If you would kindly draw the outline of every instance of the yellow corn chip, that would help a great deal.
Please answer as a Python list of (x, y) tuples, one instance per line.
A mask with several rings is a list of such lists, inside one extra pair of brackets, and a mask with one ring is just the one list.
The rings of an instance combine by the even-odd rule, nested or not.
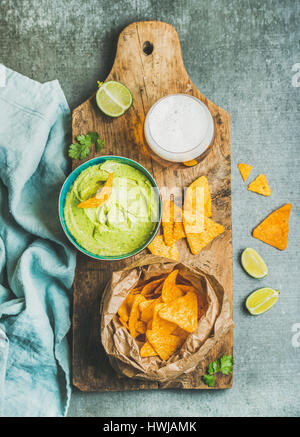
[(205, 176), (202, 176), (197, 179), (190, 185), (186, 191), (184, 203), (184, 210), (189, 212), (200, 217), (204, 214), (207, 217), (211, 217), (212, 213), (211, 195), (210, 193), (208, 181)]
[(126, 323), (128, 321), (129, 317), (129, 311), (128, 307), (126, 303), (126, 298), (120, 307), (118, 311), (118, 313), (119, 317), (123, 319)]
[(140, 294), (145, 296), (151, 294), (155, 289), (164, 279), (165, 278), (160, 278), (156, 280), (150, 282), (144, 286)]
[(148, 323), (153, 318), (153, 314), (154, 308), (156, 304), (161, 303), (161, 297), (146, 302), (150, 302), (150, 304), (146, 306), (146, 307), (142, 309), (140, 319), (145, 322)]
[(111, 194), (112, 190), (113, 180), (113, 173), (110, 173), (101, 191), (91, 198), (78, 204), (77, 207), (80, 208), (96, 208), (106, 202)]
[(177, 241), (185, 237), (185, 233), (183, 228), (182, 219), (182, 210), (173, 202), (169, 200), (165, 200), (163, 203), (162, 218), (162, 222), (164, 241), (167, 246), (171, 246)]
[(266, 177), (264, 174), (260, 174), (260, 175), (248, 185), (248, 190), (252, 191), (265, 196), (270, 196), (271, 194), (272, 193), (267, 181)]
[[(191, 233), (186, 232), (188, 242), (191, 252), (195, 255), (197, 254), (216, 237), (222, 233), (223, 233), (225, 229), (223, 225), (221, 225), (206, 217), (204, 217), (203, 229), (201, 232)], [(188, 220), (188, 216), (185, 215), (184, 222), (185, 227)]]
[(253, 231), (252, 236), (270, 245), (275, 247), (280, 250), (284, 250), (287, 246), (289, 230), (289, 217), (292, 206), (290, 203), (288, 203), (273, 212), (262, 221)]
[(146, 334), (147, 339), (150, 343), (162, 360), (167, 360), (178, 348), (181, 344), (181, 338), (175, 335), (171, 335), (165, 336), (159, 331), (148, 330)]
[(238, 166), (239, 170), (244, 182), (245, 182), (248, 177), (249, 176), (251, 172), (253, 167), (250, 165), (242, 163), (241, 162)]
[(174, 226), (174, 234), (173, 234), (175, 242), (180, 240), (181, 239), (186, 237), (186, 235), (184, 229), (183, 222), (181, 221), (175, 221)]
[(181, 328), (191, 333), (197, 329), (198, 313), (198, 301), (196, 292), (190, 291), (186, 295), (175, 300), (166, 305), (159, 310), (159, 316), (163, 319), (176, 324)]
[(150, 341), (146, 341), (140, 350), (140, 356), (143, 357), (147, 357), (156, 356), (157, 354), (149, 342)]
[(194, 166), (198, 163), (196, 160), (189, 160), (191, 161), (187, 161), (183, 162), (184, 165), (189, 167)]
[(183, 340), (185, 341), (189, 335), (190, 333), (186, 331), (178, 326), (177, 325), (175, 329), (172, 333), (172, 335), (175, 335), (179, 337)]
[(163, 319), (159, 316), (159, 311), (166, 305), (163, 303), (159, 303), (154, 306), (154, 307), (152, 323), (152, 328), (150, 328), (154, 331), (160, 331), (162, 334), (167, 335), (172, 333), (176, 327), (176, 324), (173, 323)]
[(168, 302), (173, 300), (179, 297), (183, 294), (181, 289), (176, 285), (176, 278), (178, 274), (178, 270), (173, 270), (167, 277), (164, 282), (161, 295), (163, 302)]
[(141, 334), (145, 334), (146, 332), (147, 327), (146, 323), (140, 320), (139, 319), (136, 323), (135, 328), (136, 331)]
[(123, 326), (127, 329), (128, 329), (128, 327), (127, 323), (123, 318), (119, 317), (119, 320)]
[(153, 293), (155, 296), (160, 295), (161, 295), (161, 293), (163, 286), (163, 281), (154, 291)]
[(179, 259), (179, 252), (175, 244), (174, 245), (169, 247), (170, 246), (165, 245), (164, 241), (163, 240), (163, 236), (159, 235), (157, 235), (148, 246), (148, 248), (152, 254), (164, 257), (178, 261)]
[(183, 293), (185, 294), (190, 291), (195, 291), (195, 287), (192, 285), (179, 284), (177, 285), (181, 290), (181, 291), (185, 292)]
[(134, 296), (134, 298), (129, 318), (128, 325), (131, 336), (135, 339), (138, 334), (136, 330), (136, 324), (140, 316), (139, 304), (143, 301), (145, 300), (144, 296), (138, 294)]

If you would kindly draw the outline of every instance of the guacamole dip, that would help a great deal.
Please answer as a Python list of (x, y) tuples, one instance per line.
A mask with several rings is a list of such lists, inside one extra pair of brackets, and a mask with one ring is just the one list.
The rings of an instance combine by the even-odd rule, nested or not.
[[(145, 244), (155, 229), (159, 213), (159, 202), (157, 193), (146, 176), (132, 166), (113, 160), (109, 160), (104, 163), (88, 167), (80, 174), (71, 187), (66, 197), (64, 212), (67, 227), (80, 246), (93, 254), (103, 256), (117, 256), (129, 253), (139, 248)], [(77, 208), (78, 204), (94, 196), (103, 186), (110, 173), (113, 173), (113, 180), (112, 191), (107, 201), (99, 207), (93, 208)]]

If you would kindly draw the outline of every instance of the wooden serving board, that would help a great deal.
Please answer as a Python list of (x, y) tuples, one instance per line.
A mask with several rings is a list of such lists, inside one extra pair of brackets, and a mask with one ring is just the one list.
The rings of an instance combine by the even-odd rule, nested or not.
[[(85, 134), (89, 131), (97, 131), (106, 144), (101, 152), (102, 155), (117, 155), (128, 157), (141, 163), (154, 177), (159, 187), (186, 187), (199, 176), (207, 175), (212, 195), (213, 219), (226, 227), (226, 231), (205, 248), (196, 256), (192, 256), (185, 239), (177, 242), (181, 256), (181, 260), (197, 266), (215, 276), (224, 288), (232, 303), (232, 257), (231, 186), (230, 119), (228, 113), (204, 97), (193, 84), (184, 67), (178, 35), (173, 26), (162, 22), (151, 21), (133, 23), (125, 28), (119, 36), (116, 57), (111, 71), (106, 80), (115, 80), (126, 84), (133, 94), (133, 105), (123, 116), (113, 119), (103, 115), (96, 105), (95, 94), (75, 109), (72, 116), (73, 141), (80, 134)], [(118, 377), (109, 364), (100, 342), (100, 317), (99, 310), (101, 294), (113, 271), (119, 270), (133, 262), (133, 258), (119, 262), (114, 261), (106, 262), (94, 260), (78, 252), (74, 287), (73, 318), (73, 384), (80, 389), (86, 391), (102, 391), (165, 388), (207, 389), (201, 378), (209, 362), (225, 353), (232, 354), (233, 340), (232, 329), (226, 336), (211, 352), (204, 363), (192, 372), (171, 383), (161, 386), (156, 382), (145, 382)], [(143, 125), (146, 113), (158, 99), (171, 93), (186, 93), (196, 96), (207, 105), (214, 119), (215, 137), (210, 152), (201, 163), (193, 167), (178, 165), (163, 166), (151, 158), (145, 149), (143, 135)], [(229, 388), (232, 384), (232, 375), (226, 376), (221, 375), (216, 378), (215, 388)], [(84, 161), (74, 161), (74, 169)], [(97, 155), (94, 150), (87, 160)], [(142, 256), (149, 251), (145, 250), (135, 258)]]

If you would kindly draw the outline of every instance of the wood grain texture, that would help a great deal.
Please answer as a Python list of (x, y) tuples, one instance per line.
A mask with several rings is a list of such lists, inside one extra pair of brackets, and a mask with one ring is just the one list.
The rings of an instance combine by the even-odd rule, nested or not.
[[(184, 67), (178, 35), (173, 26), (162, 22), (152, 21), (133, 23), (125, 28), (119, 36), (116, 57), (111, 71), (106, 80), (114, 80), (122, 82), (128, 86), (133, 96), (133, 105), (122, 117), (115, 119), (108, 118), (96, 107), (95, 94), (74, 110), (72, 116), (72, 126), (73, 140), (80, 134), (95, 130), (105, 142), (101, 155), (118, 155), (128, 157), (141, 163), (154, 177), (159, 187), (166, 187), (175, 194), (175, 201), (181, 202), (180, 197), (183, 189), (201, 175), (207, 175), (212, 195), (212, 218), (225, 226), (226, 231), (205, 248), (196, 256), (192, 255), (185, 240), (180, 240), (177, 244), (183, 261), (199, 267), (214, 275), (222, 285), (232, 303), (232, 251), (230, 137), (230, 119), (228, 113), (204, 97), (191, 81)], [(130, 390), (159, 388), (159, 384), (118, 377), (110, 367), (100, 343), (100, 319), (99, 310), (101, 293), (112, 272), (123, 268), (135, 260), (132, 258), (118, 262), (105, 262), (91, 259), (78, 252), (74, 288), (73, 315), (73, 384), (81, 390), (92, 391)], [(202, 161), (194, 167), (184, 167), (180, 165), (163, 166), (149, 155), (145, 146), (143, 136), (143, 125), (145, 116), (152, 105), (160, 98), (173, 93), (186, 93), (196, 96), (207, 105), (214, 119), (215, 137), (210, 151)], [(233, 342), (232, 329), (222, 342), (218, 343), (199, 367), (192, 372), (160, 388), (208, 389), (201, 378), (209, 362), (224, 353), (232, 354)], [(232, 376), (217, 375), (215, 388), (229, 388), (232, 384)], [(144, 45), (148, 40), (153, 46), (153, 52), (148, 55), (143, 51)], [(72, 162), (74, 169), (85, 160)], [(94, 150), (86, 160), (98, 155)], [(142, 256), (148, 251), (144, 251), (134, 259)]]

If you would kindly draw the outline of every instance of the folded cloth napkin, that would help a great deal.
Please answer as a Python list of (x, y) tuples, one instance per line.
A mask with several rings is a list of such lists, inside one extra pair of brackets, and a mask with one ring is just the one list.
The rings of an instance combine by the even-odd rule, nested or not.
[(67, 166), (65, 140), (70, 128), (70, 111), (58, 81), (41, 84), (0, 65), (0, 416), (61, 416), (66, 415), (70, 397), (69, 351), (66, 335), (70, 327), (70, 300), (75, 264), (75, 253), (70, 247), (60, 227), (58, 215), (58, 197), (61, 186), (66, 176)]

